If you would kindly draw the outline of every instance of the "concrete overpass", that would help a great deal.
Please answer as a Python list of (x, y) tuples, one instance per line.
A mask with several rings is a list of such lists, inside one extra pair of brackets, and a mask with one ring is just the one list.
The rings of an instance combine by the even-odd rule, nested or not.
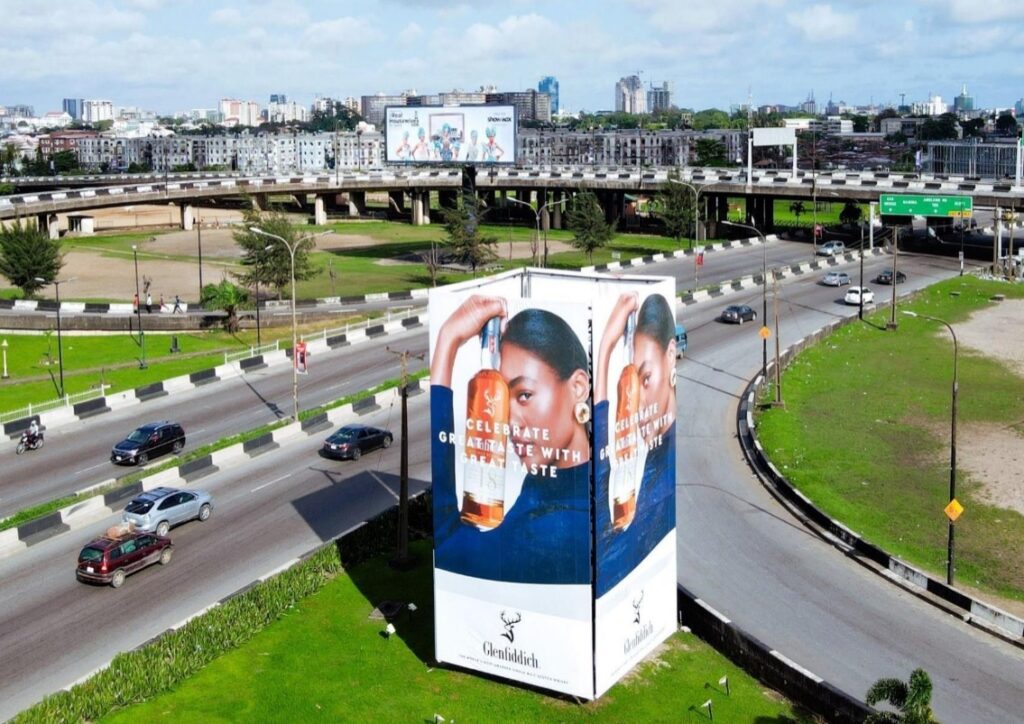
[[(182, 229), (193, 228), (193, 207), (209, 199), (248, 197), (258, 208), (266, 208), (268, 195), (292, 195), (310, 203), (315, 223), (326, 224), (328, 208), (341, 209), (354, 217), (364, 211), (366, 192), (387, 192), (396, 211), (410, 214), (414, 224), (430, 223), (429, 193), (438, 191), (444, 204), (452, 203), (463, 184), (462, 168), (406, 168), (359, 172), (317, 173), (247, 177), (224, 174), (202, 174), (164, 178), (160, 176), (127, 179), (130, 183), (20, 194), (0, 198), (0, 219), (33, 217), (54, 236), (57, 214), (136, 204), (173, 204), (179, 207)], [(702, 216), (714, 236), (716, 223), (726, 218), (729, 197), (744, 197), (755, 224), (766, 232), (774, 228), (773, 200), (877, 201), (881, 194), (900, 193), (972, 196), (976, 205), (1024, 210), (1024, 187), (1014, 187), (1009, 180), (959, 176), (862, 171), (826, 171), (754, 170), (749, 180), (744, 169), (687, 167), (678, 170), (683, 181), (699, 189), (705, 203)], [(474, 185), (490, 206), (500, 202), (499, 197), (512, 191), (520, 199), (554, 202), (584, 188), (596, 192), (610, 220), (623, 215), (626, 194), (657, 193), (668, 181), (668, 170), (581, 167), (537, 168), (479, 167)], [(561, 227), (560, 206), (542, 212), (541, 223), (546, 227)], [(49, 178), (51, 184), (69, 179)]]

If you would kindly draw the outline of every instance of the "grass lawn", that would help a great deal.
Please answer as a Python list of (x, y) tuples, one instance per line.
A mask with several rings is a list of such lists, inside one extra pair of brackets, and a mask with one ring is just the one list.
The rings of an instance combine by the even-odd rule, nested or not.
[[(942, 510), (948, 502), (952, 344), (946, 328), (927, 320), (901, 317), (897, 331), (884, 331), (888, 311), (865, 317), (870, 323), (849, 325), (801, 354), (783, 374), (785, 408), (762, 411), (758, 418), (758, 434), (769, 456), (790, 480), (824, 510), (887, 551), (944, 578), (948, 522)], [(956, 524), (956, 582), (1011, 599), (1024, 600), (1024, 515), (980, 501), (979, 481), (971, 480), (961, 465), (958, 469), (957, 497), (967, 510)], [(960, 348), (958, 424), (961, 431), (973, 423), (990, 423), (1024, 432), (1024, 380), (999, 361)], [(1024, 298), (1023, 287), (962, 276), (933, 286), (903, 307), (955, 323), (986, 306), (991, 295), (999, 292), (1010, 298)]]
[[(790, 208), (793, 201), (787, 200), (777, 200), (773, 202), (773, 217), (776, 225), (785, 226), (809, 226), (813, 225), (815, 217), (812, 200), (808, 199), (803, 202), (803, 212), (797, 216)], [(845, 201), (831, 197), (826, 201), (823, 192), (817, 199), (818, 207), (816, 217), (818, 223), (831, 226), (840, 224), (840, 214), (845, 205)], [(746, 224), (746, 205), (743, 197), (729, 198), (729, 220)], [(860, 204), (862, 212), (861, 220), (867, 220), (869, 212), (868, 204)]]
[[(766, 690), (692, 634), (677, 633), (656, 655), (596, 703), (579, 704), (462, 672), (432, 667), (433, 617), (429, 544), (421, 542), (412, 547), (421, 565), (407, 573), (397, 573), (379, 558), (338, 576), (317, 593), (296, 603), (291, 611), (236, 650), (222, 656), (172, 691), (103, 718), (105, 722), (354, 721), (430, 722), (437, 713), (452, 721), (708, 721), (701, 704), (711, 698), (716, 720), (775, 722), (810, 720), (775, 693)], [(399, 634), (387, 640), (380, 635), (385, 622), (367, 618), (375, 605), (386, 599), (415, 602), (419, 608), (411, 620), (404, 615), (394, 622)], [(716, 683), (724, 674), (729, 677), (731, 696), (726, 696)]]

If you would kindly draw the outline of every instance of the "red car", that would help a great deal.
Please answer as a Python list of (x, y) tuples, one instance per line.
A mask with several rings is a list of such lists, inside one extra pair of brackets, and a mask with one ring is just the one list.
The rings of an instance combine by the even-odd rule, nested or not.
[(156, 563), (163, 565), (169, 564), (172, 556), (173, 548), (170, 539), (146, 532), (110, 529), (108, 534), (95, 539), (85, 546), (79, 554), (76, 571), (76, 576), (79, 581), (91, 583), (108, 584), (115, 588), (121, 587), (128, 575)]

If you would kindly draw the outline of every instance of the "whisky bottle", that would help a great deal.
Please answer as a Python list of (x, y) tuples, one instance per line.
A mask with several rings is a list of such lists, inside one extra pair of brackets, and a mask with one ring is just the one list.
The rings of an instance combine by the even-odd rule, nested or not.
[(490, 530), (500, 525), (504, 516), (504, 484), (510, 403), (508, 385), (499, 372), (500, 317), (494, 317), (487, 322), (480, 334), (481, 346), (480, 370), (469, 382), (467, 400), (465, 458), (461, 520), (482, 530)]
[(614, 433), (614, 465), (611, 472), (612, 512), (612, 522), (614, 530), (624, 530), (633, 520), (636, 507), (635, 477), (638, 448), (638, 422), (640, 386), (638, 370), (633, 362), (633, 346), (636, 321), (636, 312), (628, 316), (624, 338), (624, 356), (626, 363), (620, 375), (617, 388), (617, 400)]

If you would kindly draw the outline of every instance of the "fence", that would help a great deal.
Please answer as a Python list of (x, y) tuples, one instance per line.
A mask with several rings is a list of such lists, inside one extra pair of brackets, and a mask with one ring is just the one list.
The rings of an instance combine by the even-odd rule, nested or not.
[(325, 341), (330, 337), (342, 334), (348, 335), (353, 331), (362, 329), (399, 319), (405, 319), (423, 313), (423, 308), (408, 307), (394, 313), (390, 308), (384, 316), (367, 319), (352, 323), (347, 323), (343, 326), (324, 330), (310, 334), (300, 335), (300, 339), (307, 342), (323, 340)]
[(26, 418), (63, 407), (69, 407), (79, 403), (105, 396), (105, 390), (111, 385), (105, 385), (72, 395), (67, 395), (43, 403), (31, 404), (16, 410), (0, 413), (0, 424)]
[(278, 351), (280, 347), (280, 340), (260, 346), (250, 346), (247, 350), (235, 352), (224, 352), (224, 364), (251, 358), (260, 355)]

